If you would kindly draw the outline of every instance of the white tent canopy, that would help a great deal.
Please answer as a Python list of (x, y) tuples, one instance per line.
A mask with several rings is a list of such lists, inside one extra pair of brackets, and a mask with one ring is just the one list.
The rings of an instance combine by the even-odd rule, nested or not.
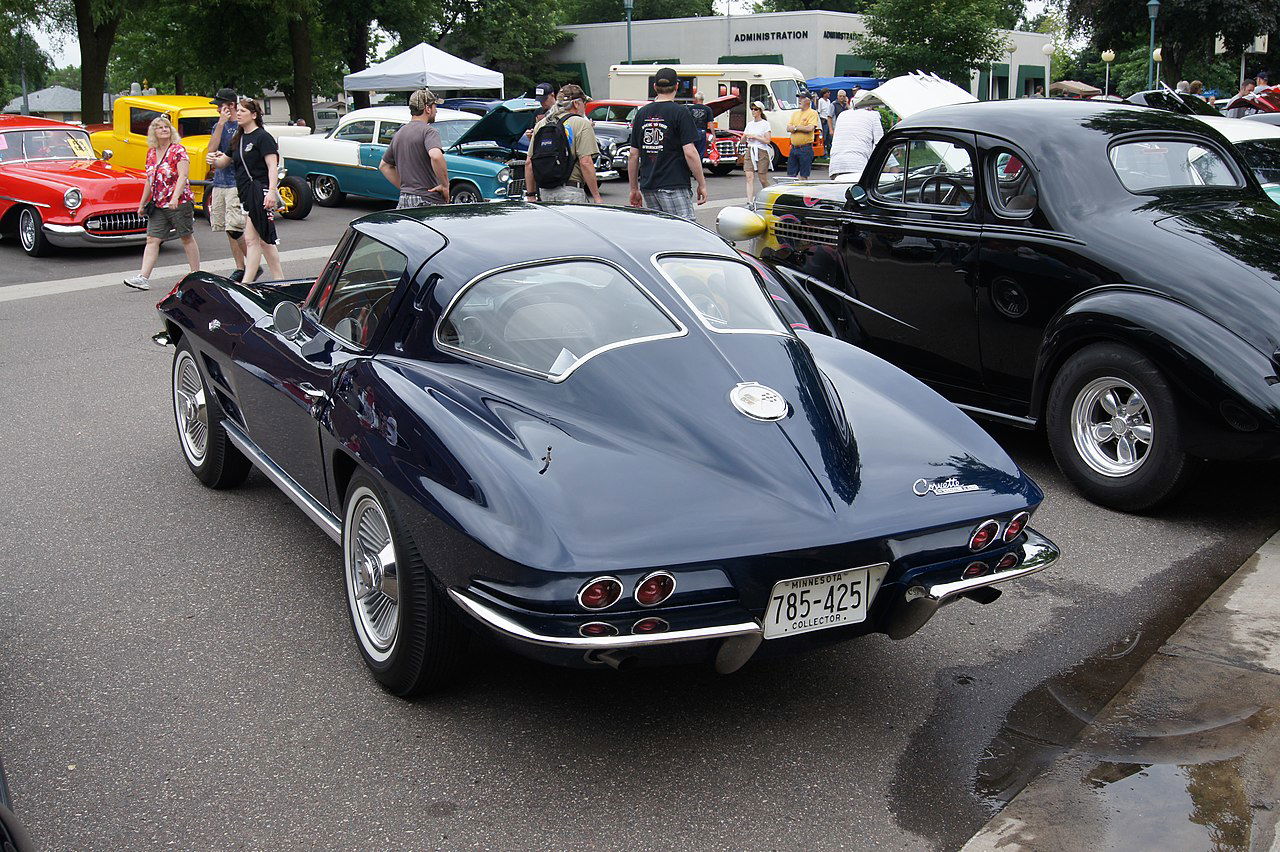
[(349, 91), (409, 91), (424, 87), (444, 89), (504, 89), (503, 73), (489, 70), (454, 56), (425, 43), (420, 44), (364, 70), (344, 76), (344, 90)]

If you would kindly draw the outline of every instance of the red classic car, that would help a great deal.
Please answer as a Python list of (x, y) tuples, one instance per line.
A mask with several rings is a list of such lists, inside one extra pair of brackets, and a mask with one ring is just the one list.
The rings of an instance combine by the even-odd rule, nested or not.
[(60, 122), (31, 116), (1, 115), (0, 120), (0, 233), (16, 233), (23, 249), (31, 256), (45, 256), (54, 247), (130, 245), (145, 241), (146, 220), (136, 214), (146, 184), (143, 172), (111, 165), (95, 154), (86, 130)]
[[(713, 124), (708, 130), (708, 142), (703, 160), (703, 167), (717, 175), (724, 175), (742, 166), (747, 148), (740, 131), (724, 129)], [(586, 106), (587, 115), (599, 128), (601, 123), (614, 123), (629, 126), (636, 111), (649, 101), (621, 99), (601, 99), (588, 102)], [(707, 102), (714, 115), (718, 116), (740, 102), (735, 94), (721, 97)], [(621, 159), (625, 160), (625, 150), (621, 152)], [(621, 167), (625, 172), (625, 164)]]

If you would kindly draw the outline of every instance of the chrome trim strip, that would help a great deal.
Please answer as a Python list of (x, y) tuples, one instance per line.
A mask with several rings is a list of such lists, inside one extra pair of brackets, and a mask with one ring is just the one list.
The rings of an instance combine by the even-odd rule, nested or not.
[(1038, 419), (1008, 414), (965, 404), (952, 403), (959, 409), (965, 412), (989, 418), (1002, 420), (1023, 428), (1032, 429), (1036, 428), (1039, 423)]
[(11, 201), (16, 203), (49, 209), (51, 205), (38, 202), (30, 201), (8, 196), (0, 195), (0, 201)]
[(1060, 551), (1053, 542), (1028, 527), (1026, 532), (1027, 540), (1022, 547), (1022, 559), (1020, 567), (1008, 571), (927, 587), (916, 586), (907, 592), (908, 601), (923, 597), (936, 602), (979, 588), (1017, 579), (1039, 572), (1055, 562), (1060, 557)]
[(288, 474), (260, 450), (238, 425), (228, 419), (223, 419), (221, 423), (232, 443), (265, 475), (270, 479), (314, 522), (336, 543), (341, 543), (342, 529), (340, 520), (304, 489)]
[(857, 299), (844, 292), (817, 279), (806, 275), (805, 282), (810, 283), (852, 304), (892, 321), (900, 324), (915, 331), (920, 330), (909, 323)]
[(472, 598), (459, 590), (449, 589), (450, 597), (469, 614), (489, 627), (509, 637), (546, 647), (579, 650), (600, 650), (638, 648), (662, 644), (721, 639), (738, 636), (761, 635), (763, 631), (759, 623), (755, 621), (654, 634), (626, 635), (599, 637), (555, 637), (534, 633), (491, 607)]

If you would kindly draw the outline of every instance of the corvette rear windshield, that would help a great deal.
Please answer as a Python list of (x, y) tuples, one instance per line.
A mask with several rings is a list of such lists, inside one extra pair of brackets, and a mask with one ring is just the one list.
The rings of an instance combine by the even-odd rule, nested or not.
[(1194, 142), (1181, 140), (1145, 140), (1114, 145), (1110, 151), (1111, 164), (1126, 189), (1135, 193), (1163, 189), (1214, 187), (1240, 187), (1239, 179), (1227, 161), (1215, 149)]
[(623, 346), (683, 334), (684, 330), (644, 290), (612, 265), (593, 260), (569, 260), (499, 271), (474, 283), (456, 298), (439, 325), (437, 344), (559, 382), (589, 359), (605, 351)]
[(722, 333), (749, 332), (788, 334), (789, 330), (754, 272), (745, 264), (713, 257), (667, 256), (657, 260), (659, 268), (709, 330)]
[(0, 133), (0, 162), (11, 162), (27, 160), (92, 160), (96, 158), (86, 132), (77, 130), (57, 128)]

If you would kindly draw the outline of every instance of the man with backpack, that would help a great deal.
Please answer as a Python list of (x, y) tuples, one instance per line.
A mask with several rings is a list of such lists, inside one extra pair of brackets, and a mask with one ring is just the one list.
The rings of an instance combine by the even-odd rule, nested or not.
[(599, 150), (592, 122), (585, 117), (586, 96), (580, 86), (570, 83), (560, 89), (555, 104), (534, 127), (525, 166), (525, 198), (532, 201), (540, 198), (544, 202), (584, 202), (588, 194), (593, 203), (602, 203), (593, 161)]
[(655, 100), (639, 108), (632, 122), (628, 169), (631, 207), (646, 207), (694, 221), (693, 194), (690, 188), (690, 178), (697, 184), (696, 204), (706, 203), (706, 183), (699, 154), (695, 146), (697, 134), (692, 115), (688, 109), (674, 100), (678, 82), (675, 70), (664, 66), (653, 77)]

